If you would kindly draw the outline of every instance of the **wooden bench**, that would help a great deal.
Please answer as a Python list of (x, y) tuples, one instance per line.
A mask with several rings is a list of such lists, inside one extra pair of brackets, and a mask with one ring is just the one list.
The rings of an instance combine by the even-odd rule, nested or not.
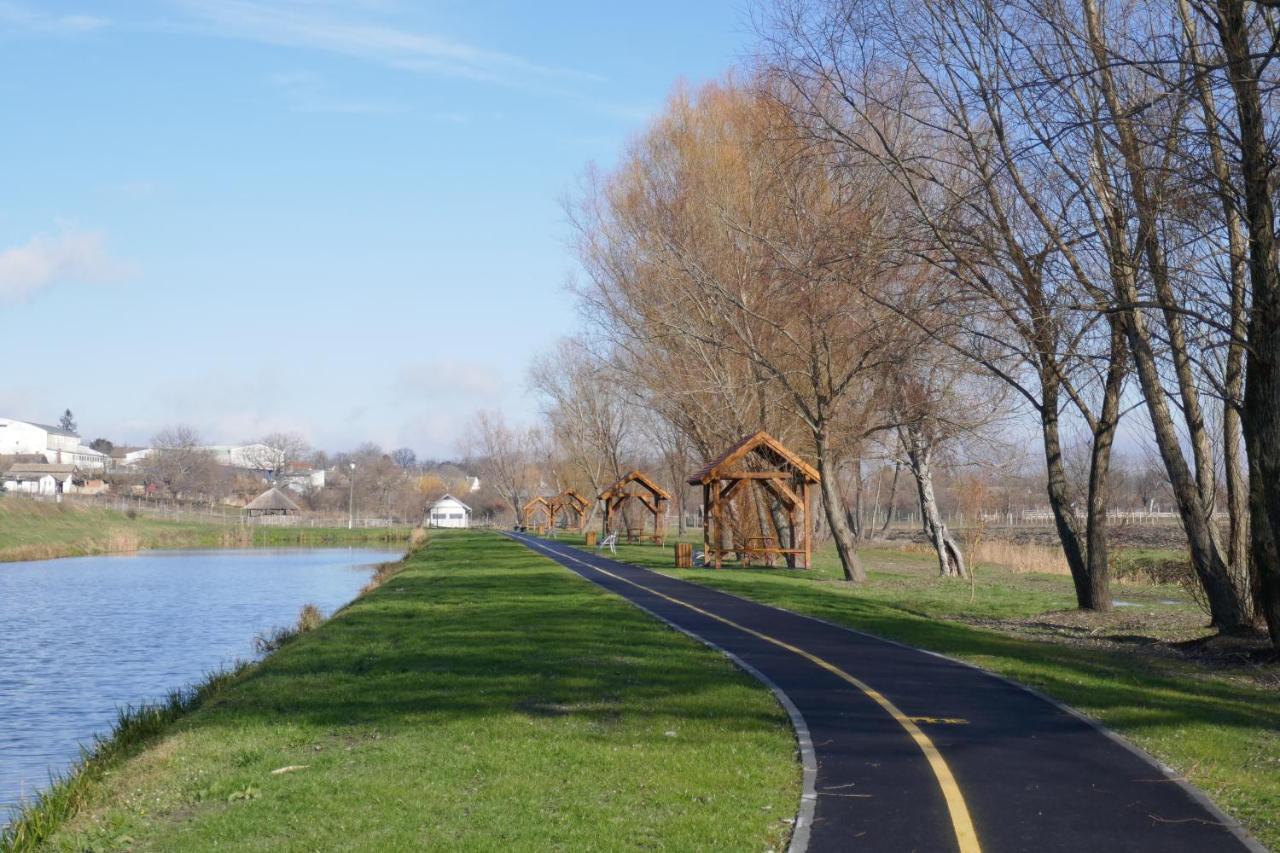
[(754, 558), (761, 558), (765, 566), (772, 568), (775, 562), (774, 558), (778, 556), (788, 556), (805, 557), (804, 549), (776, 547), (765, 543), (753, 544), (761, 540), (773, 541), (770, 537), (751, 537), (746, 542), (736, 544), (732, 547), (726, 548), (708, 547), (706, 554), (706, 558), (709, 563), (717, 557), (722, 560), (729, 555), (734, 555), (744, 567), (753, 565)]

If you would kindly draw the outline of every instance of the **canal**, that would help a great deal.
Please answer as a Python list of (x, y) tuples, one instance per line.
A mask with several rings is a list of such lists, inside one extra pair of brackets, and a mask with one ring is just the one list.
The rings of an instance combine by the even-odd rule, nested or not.
[(76, 762), (82, 746), (110, 730), (120, 708), (158, 700), (172, 690), (189, 686), (211, 671), (254, 656), (254, 636), (293, 624), (302, 605), (313, 602), (327, 615), (354, 598), (369, 578), (375, 565), (399, 557), (388, 551), (343, 548), (171, 551), (0, 564), (0, 826), (18, 801), (32, 796)]

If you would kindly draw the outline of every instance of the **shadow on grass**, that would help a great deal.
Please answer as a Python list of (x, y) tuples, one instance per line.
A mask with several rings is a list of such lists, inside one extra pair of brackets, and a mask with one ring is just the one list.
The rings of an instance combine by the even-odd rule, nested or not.
[[(679, 578), (912, 645), (974, 662), (1037, 688), (1065, 702), (1098, 715), (1115, 728), (1140, 734), (1146, 731), (1174, 732), (1191, 723), (1280, 735), (1280, 705), (1274, 692), (1196, 673), (1190, 666), (1127, 654), (1012, 636), (951, 621), (909, 601), (885, 601), (884, 596), (918, 592), (907, 586), (891, 592), (876, 588), (874, 572), (872, 589), (854, 587), (800, 570), (753, 568), (673, 570), (669, 553), (655, 548), (621, 547), (615, 559), (658, 570)], [(1044, 597), (1030, 592), (1022, 606), (1032, 610)]]
[(751, 714), (718, 702), (700, 702), (698, 697), (743, 684), (745, 676), (729, 665), (708, 668), (705, 653), (674, 632), (656, 629), (644, 614), (619, 612), (617, 602), (518, 545), (490, 534), (439, 536), (380, 589), (345, 610), (322, 630), (291, 644), (246, 676), (235, 690), (211, 703), (184, 724), (191, 726), (237, 726), (254, 719), (288, 720), (325, 726), (370, 726), (386, 731), (456, 718), (523, 713), (532, 716), (579, 716), (607, 727), (624, 708), (629, 716), (672, 712), (672, 704), (686, 706), (729, 730), (778, 729), (779, 717), (766, 713)]

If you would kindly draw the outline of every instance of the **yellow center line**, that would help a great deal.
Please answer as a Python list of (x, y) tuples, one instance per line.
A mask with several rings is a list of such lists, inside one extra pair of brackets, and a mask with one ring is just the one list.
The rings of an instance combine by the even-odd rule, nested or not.
[(928, 720), (933, 718), (910, 718), (887, 698), (864, 682), (835, 665), (816, 655), (779, 639), (752, 629), (721, 616), (569, 555), (554, 551), (538, 543), (533, 543), (543, 550), (574, 561), (595, 571), (630, 585), (789, 651), (811, 662), (852, 685), (880, 706), (904, 729), (924, 754), (942, 792), (948, 809), (960, 853), (981, 853), (981, 848), (962, 792), (949, 767), (932, 741), (918, 726), (914, 720)]

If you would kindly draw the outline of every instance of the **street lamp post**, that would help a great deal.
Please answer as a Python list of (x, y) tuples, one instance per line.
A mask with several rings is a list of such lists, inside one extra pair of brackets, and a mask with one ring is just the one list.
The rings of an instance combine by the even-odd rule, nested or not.
[(349, 479), (349, 522), (348, 529), (354, 529), (354, 473), (356, 466), (354, 462), (349, 463), (350, 472)]

